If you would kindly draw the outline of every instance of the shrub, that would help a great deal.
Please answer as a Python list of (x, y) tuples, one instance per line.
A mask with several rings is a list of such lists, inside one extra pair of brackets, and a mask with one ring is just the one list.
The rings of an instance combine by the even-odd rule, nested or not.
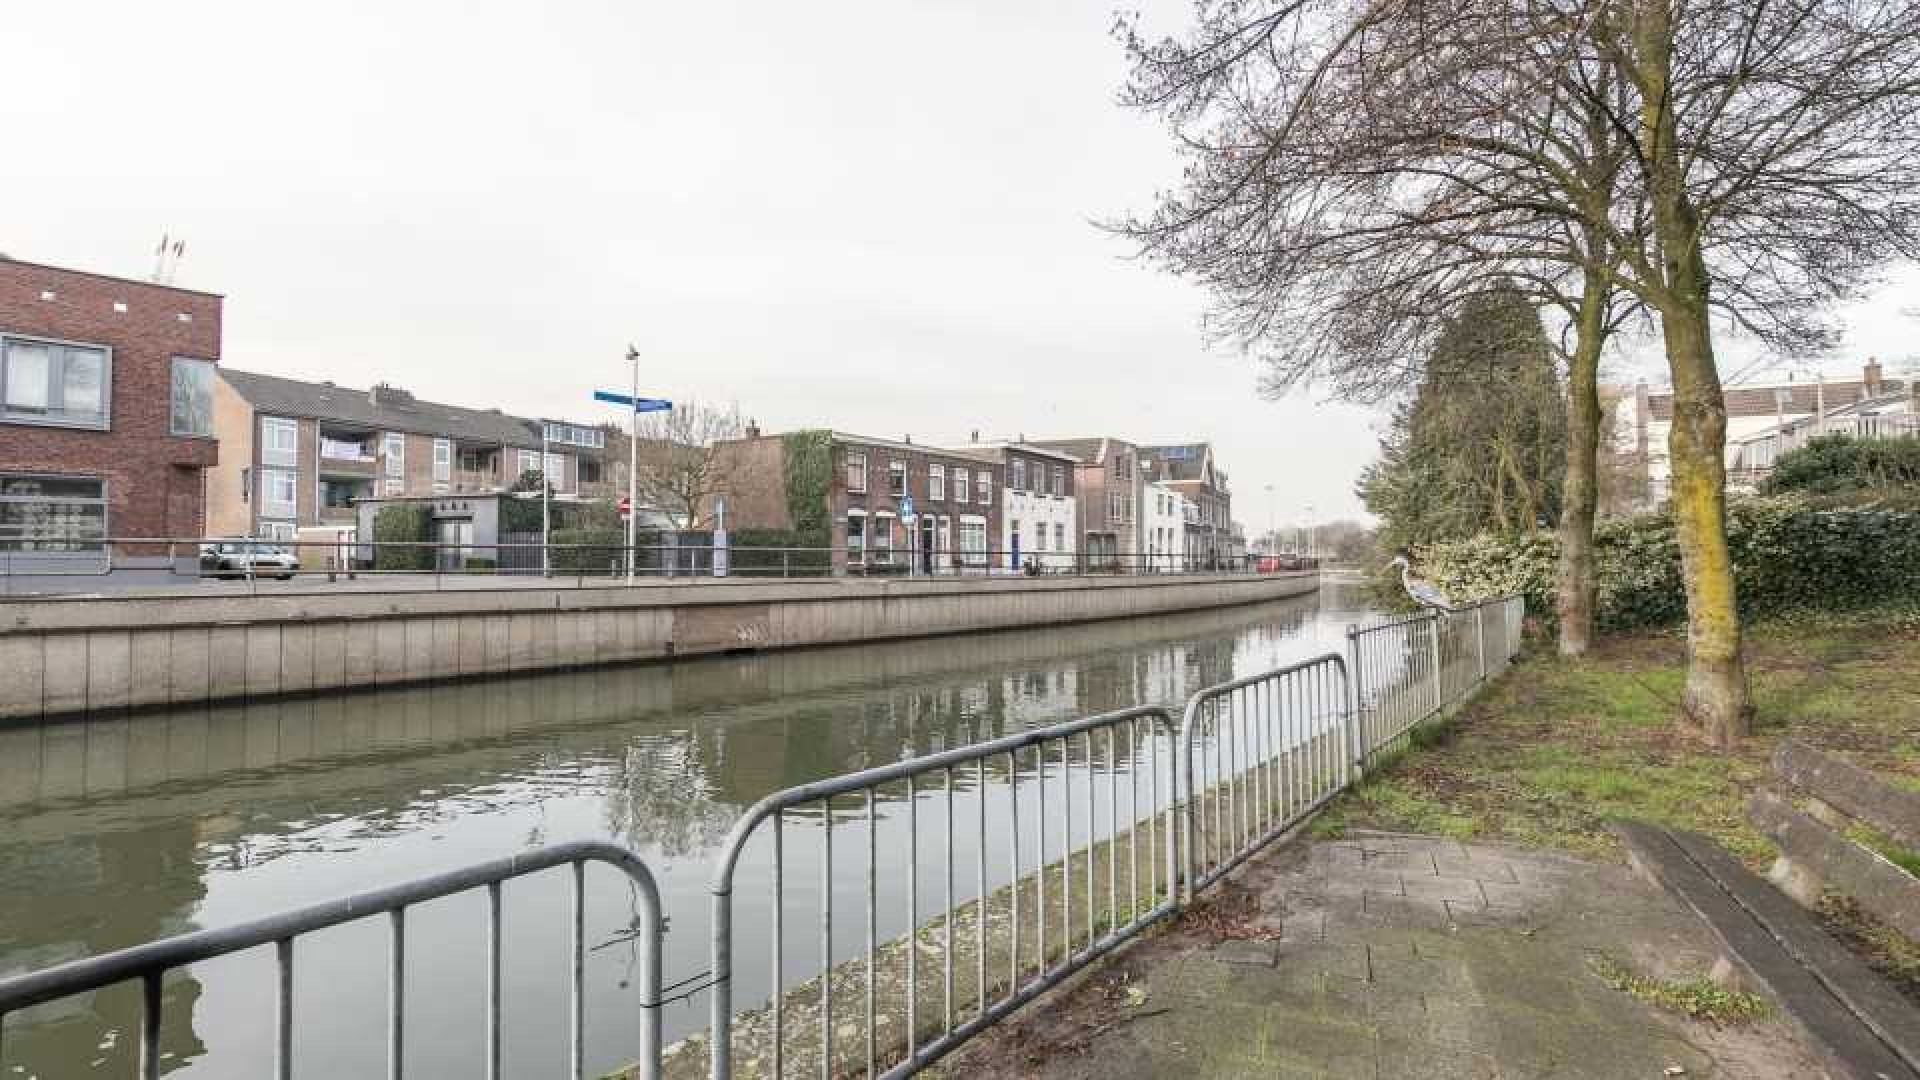
[(374, 569), (382, 571), (432, 571), (436, 566), (435, 552), (431, 547), (389, 545), (424, 544), (432, 539), (432, 516), (428, 507), (420, 503), (396, 503), (382, 507), (376, 514), (373, 521)]
[(551, 565), (556, 572), (613, 573), (623, 570), (622, 555), (625, 545), (625, 534), (619, 529), (595, 527), (559, 529), (552, 530), (551, 539), (555, 547), (551, 554)]
[(1769, 494), (1799, 491), (1823, 493), (1920, 486), (1920, 439), (1858, 439), (1843, 434), (1813, 437), (1805, 446), (1779, 456), (1765, 486)]
[[(752, 528), (728, 531), (730, 572), (745, 576), (765, 576), (778, 575), (784, 570), (794, 576), (817, 576), (825, 573), (829, 563), (829, 554), (817, 540), (809, 541), (796, 530)], [(808, 549), (784, 551), (767, 549), (797, 549)]]
[[(1920, 598), (1920, 511), (1876, 505), (1827, 507), (1803, 498), (1768, 497), (1736, 500), (1729, 505), (1728, 536), (1742, 612), (1750, 614), (1847, 609), (1903, 598)], [(1663, 512), (1603, 524), (1596, 532), (1597, 624), (1604, 631), (1675, 623), (1685, 616), (1685, 600), (1673, 518)], [(1531, 538), (1505, 538), (1489, 535), (1434, 545), (1420, 552), (1419, 569), (1458, 602), (1518, 591), (1526, 596), (1529, 612), (1550, 619), (1554, 610), (1557, 544), (1553, 535), (1541, 534)]]

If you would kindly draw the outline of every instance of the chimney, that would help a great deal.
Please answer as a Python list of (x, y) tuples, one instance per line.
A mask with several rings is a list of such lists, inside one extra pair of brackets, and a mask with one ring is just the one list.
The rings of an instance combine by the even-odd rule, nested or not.
[(403, 389), (381, 382), (373, 385), (369, 392), (369, 401), (376, 406), (392, 406), (411, 405), (414, 400), (413, 396)]
[(903, 440), (904, 444), (909, 446), (913, 445), (911, 433), (903, 435)]
[(745, 429), (745, 436), (750, 439), (756, 439), (761, 437), (762, 432), (755, 420), (749, 420)]
[(1864, 396), (1869, 398), (1879, 396), (1884, 391), (1883, 368), (1877, 358), (1870, 357), (1863, 370), (1863, 390)]
[(979, 440), (979, 431), (977, 429), (970, 431), (970, 443), (974, 444), (978, 444)]

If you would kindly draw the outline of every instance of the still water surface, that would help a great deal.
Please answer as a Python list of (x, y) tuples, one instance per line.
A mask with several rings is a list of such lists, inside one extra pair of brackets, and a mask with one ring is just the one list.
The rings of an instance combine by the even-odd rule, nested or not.
[[(215, 926), (561, 841), (604, 838), (636, 848), (655, 871), (671, 921), (663, 966), (668, 984), (705, 970), (709, 859), (740, 812), (763, 795), (789, 786), (1059, 720), (1140, 704), (1177, 704), (1198, 687), (1341, 648), (1343, 629), (1363, 616), (1332, 586), (1318, 596), (1200, 613), (889, 644), (716, 658), (506, 680), (0, 728), (0, 974), (28, 970), (200, 927)], [(386, 925), (375, 920), (302, 939), (296, 953), (296, 1076), (370, 1076), (384, 1073)], [(484, 893), (429, 904), (409, 917), (408, 1074), (431, 1077), (476, 1075), (481, 1058)], [(164, 1072), (194, 1080), (266, 1076), (274, 1024), (270, 948), (175, 972), (165, 983)], [(566, 878), (560, 871), (505, 887), (506, 1074), (557, 1076), (564, 1058)], [(0, 1077), (132, 1076), (138, 997), (130, 987), (45, 1005), (7, 1020), (0, 1046)], [(587, 1060), (590, 1075), (632, 1059), (633, 897), (621, 876), (589, 870)], [(705, 1026), (704, 999), (669, 1006), (664, 1022), (670, 1040)], [(736, 1004), (765, 1000), (768, 976), (745, 973)], [(905, 930), (898, 903), (882, 919), (885, 934)], [(818, 970), (794, 956), (789, 980)], [(749, 919), (736, 929), (748, 940), (764, 930)]]

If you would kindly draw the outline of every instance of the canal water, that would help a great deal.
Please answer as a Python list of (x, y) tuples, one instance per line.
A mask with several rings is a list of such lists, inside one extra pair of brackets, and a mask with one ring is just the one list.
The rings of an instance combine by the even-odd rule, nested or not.
[[(886, 644), (725, 657), (472, 683), (0, 727), (0, 975), (35, 969), (189, 930), (216, 926), (566, 840), (603, 839), (634, 847), (656, 872), (671, 921), (663, 965), (666, 983), (695, 978), (707, 968), (707, 888), (712, 854), (746, 806), (781, 788), (1048, 723), (1140, 704), (1178, 704), (1199, 687), (1341, 648), (1345, 627), (1363, 618), (1360, 593), (1329, 585), (1317, 596), (1206, 612)], [(329, 1077), (385, 1074), (387, 921), (376, 919), (300, 939), (295, 962), (295, 1075)], [(407, 1072), (423, 1077), (478, 1076), (482, 1058), (485, 892), (437, 901), (408, 916)], [(163, 1073), (196, 1079), (268, 1076), (274, 1024), (272, 949), (260, 949), (174, 973), (163, 984)], [(505, 1075), (559, 1076), (565, 1058), (567, 881), (563, 870), (504, 888)], [(132, 1076), (140, 1003), (131, 985), (39, 1006), (4, 1021), (0, 1077)], [(631, 1061), (636, 1041), (634, 895), (617, 871), (588, 871), (586, 1060), (590, 1076)], [(704, 995), (665, 1009), (669, 1041), (705, 1027)], [(883, 875), (883, 933), (905, 930), (898, 873)], [(736, 925), (742, 955), (766, 955), (764, 918)], [(742, 974), (737, 1006), (766, 1000), (769, 976)], [(787, 985), (818, 972), (818, 958), (790, 957)]]

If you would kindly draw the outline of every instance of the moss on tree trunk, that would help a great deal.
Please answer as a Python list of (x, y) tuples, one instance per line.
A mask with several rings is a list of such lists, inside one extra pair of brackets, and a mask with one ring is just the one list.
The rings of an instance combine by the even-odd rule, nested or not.
[(1559, 649), (1563, 655), (1576, 656), (1587, 653), (1592, 639), (1596, 597), (1594, 529), (1597, 506), (1597, 460), (1601, 413), (1598, 396), (1598, 368), (1605, 337), (1606, 285), (1602, 274), (1589, 273), (1583, 288), (1576, 328), (1577, 339), (1569, 362), (1566, 458), (1559, 535), (1556, 605)]

